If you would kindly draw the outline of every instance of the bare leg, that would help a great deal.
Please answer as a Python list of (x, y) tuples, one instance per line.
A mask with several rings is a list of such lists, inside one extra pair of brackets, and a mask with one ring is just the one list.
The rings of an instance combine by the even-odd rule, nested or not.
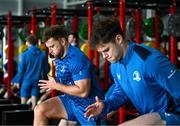
[(23, 97), (21, 97), (21, 104), (26, 104), (27, 102), (27, 98)]
[(64, 107), (63, 103), (60, 101), (58, 97), (54, 97), (52, 98), (51, 98), (37, 105), (36, 106), (34, 110), (34, 124), (32, 125), (37, 126), (41, 126), (48, 125), (48, 119), (67, 119), (67, 114)]
[(166, 122), (165, 121), (161, 119), (160, 115), (157, 113), (148, 113), (150, 114), (146, 114), (138, 117), (134, 119), (121, 124), (120, 126), (165, 126), (166, 124)]
[(45, 92), (40, 98), (37, 103), (38, 104), (39, 104), (45, 100), (50, 98), (51, 92), (49, 91), (50, 92)]
[(37, 103), (37, 97), (35, 96), (31, 96), (32, 106), (32, 111), (34, 109)]

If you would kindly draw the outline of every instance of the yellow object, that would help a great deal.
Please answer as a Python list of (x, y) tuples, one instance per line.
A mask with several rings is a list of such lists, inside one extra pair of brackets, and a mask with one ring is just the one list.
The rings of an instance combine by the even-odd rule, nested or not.
[(151, 42), (144, 42), (144, 44), (153, 48), (154, 48), (154, 42), (150, 41)]
[(44, 43), (43, 42), (40, 46), (39, 44), (39, 48), (43, 51), (46, 51), (46, 47)]
[(29, 48), (28, 47), (26, 44), (22, 44), (19, 48), (18, 51), (19, 56), (21, 53), (22, 53)]
[[(8, 45), (6, 45), (4, 49), (5, 55), (5, 57), (8, 57)], [(14, 57), (18, 56), (18, 49), (17, 51), (14, 47)]]
[(80, 48), (82, 52), (83, 51), (88, 57), (88, 42), (84, 42), (86, 43), (82, 44)]
[[(150, 41), (148, 42), (144, 42), (144, 44), (150, 47), (154, 48), (154, 41)], [(160, 44), (160, 51), (163, 52), (163, 48)]]

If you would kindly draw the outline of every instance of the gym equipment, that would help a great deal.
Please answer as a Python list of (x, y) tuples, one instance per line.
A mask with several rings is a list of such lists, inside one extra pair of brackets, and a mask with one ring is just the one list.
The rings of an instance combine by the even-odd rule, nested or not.
[(136, 43), (140, 44), (141, 43), (141, 39), (143, 34), (143, 26), (141, 22), (142, 16), (142, 10), (143, 9), (139, 8), (135, 10), (135, 17), (136, 23), (135, 21), (136, 25)]
[[(170, 59), (172, 63), (176, 65), (177, 63), (177, 39), (174, 35), (170, 34)], [(176, 2), (177, 1), (173, 0), (173, 6), (170, 7), (170, 13), (171, 15), (175, 15), (176, 9), (177, 9), (176, 6)]]
[[(4, 50), (5, 55), (8, 55), (8, 45), (5, 45)], [(13, 50), (14, 52), (13, 51), (14, 56), (18, 56), (19, 54), (18, 55), (18, 50)]]
[(2, 125), (33, 125), (33, 123), (34, 115), (33, 110), (14, 110), (10, 111), (3, 111), (2, 114)]
[(4, 36), (3, 27), (0, 27), (0, 40), (2, 40)]
[[(151, 17), (144, 20), (144, 31), (146, 35), (150, 37), (154, 37), (155, 35), (155, 30), (154, 29), (155, 25), (155, 21), (154, 17)], [(163, 23), (161, 19), (159, 19), (159, 34), (161, 35), (163, 31), (164, 27)]]
[(81, 52), (82, 50), (87, 56), (88, 54), (88, 44), (89, 43), (85, 42), (81, 45), (80, 50), (81, 48)]
[(3, 104), (10, 104), (12, 102), (8, 99), (0, 99), (0, 105)]
[(106, 19), (106, 17), (100, 13), (98, 13), (94, 15), (93, 18), (93, 22), (97, 22), (102, 21)]
[[(12, 42), (16, 41), (18, 38), (18, 28), (14, 26), (11, 28), (12, 40)], [(8, 40), (8, 34), (6, 34), (6, 40), (7, 38)], [(6, 29), (6, 33), (8, 32), (8, 29)]]
[(83, 41), (87, 41), (88, 39), (88, 24), (86, 23), (82, 23), (81, 28), (80, 26), (80, 31), (79, 36)]
[(66, 28), (70, 31), (72, 31), (72, 19), (67, 19), (67, 21), (65, 23)]
[(163, 22), (164, 20), (165, 35), (167, 35), (171, 34), (176, 37), (179, 37), (180, 35), (180, 14), (175, 14), (173, 15), (169, 14), (165, 16)]
[(127, 39), (130, 39), (131, 41), (131, 38), (135, 38), (136, 33), (135, 35), (136, 31), (136, 23), (134, 18), (132, 17), (128, 19), (126, 25), (126, 33)]
[[(13, 39), (12, 30), (12, 26), (20, 26), (23, 24), (21, 23), (27, 22), (27, 23), (31, 21), (31, 33), (35, 34), (36, 32), (36, 20), (37, 18), (37, 21), (45, 21), (47, 18), (47, 16), (43, 15), (45, 16), (36, 16), (36, 18), (34, 14), (31, 14), (31, 16), (12, 16), (12, 11), (10, 11), (9, 10), (8, 15), (6, 15), (0, 16), (0, 24), (3, 25), (7, 25), (7, 39), (9, 52), (8, 53), (8, 59), (9, 65), (8, 67), (12, 69), (8, 69), (8, 73), (9, 77), (8, 75), (7, 86), (8, 94), (8, 98), (10, 98), (12, 94), (11, 91), (11, 81), (14, 75), (13, 76), (14, 67), (13, 67), (14, 47), (12, 40), (16, 39), (16, 36), (18, 39), (19, 35), (18, 30), (15, 34), (15, 36)], [(22, 38), (23, 40), (23, 36), (21, 36)], [(22, 33), (21, 35), (23, 35)]]
[[(0, 119), (2, 118), (2, 113), (3, 111), (7, 111), (8, 109), (8, 111), (13, 110), (28, 110), (29, 108), (30, 107), (26, 104), (1, 104), (0, 107)], [(2, 121), (0, 120), (0, 126), (2, 123)]]
[(60, 121), (61, 120), (55, 119), (51, 119), (50, 121), (49, 119), (49, 124), (47, 125), (58, 125)]
[(42, 39), (43, 33), (45, 29), (45, 27), (43, 26), (39, 26), (37, 29), (37, 35), (38, 39), (42, 42)]
[(22, 41), (25, 41), (26, 37), (30, 34), (30, 25), (28, 24), (24, 24), (24, 25), (20, 32), (19, 31), (19, 36)]

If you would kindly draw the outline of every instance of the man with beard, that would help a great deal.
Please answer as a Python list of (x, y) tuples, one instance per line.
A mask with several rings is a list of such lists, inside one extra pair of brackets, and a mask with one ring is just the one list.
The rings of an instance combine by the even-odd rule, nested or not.
[(103, 99), (104, 95), (102, 90), (97, 80), (96, 75), (95, 68), (88, 58), (84, 53), (79, 50), (81, 49), (71, 46), (68, 42), (68, 36), (69, 34), (65, 27), (57, 25), (46, 29), (43, 34), (43, 40), (46, 46), (49, 50), (49, 53), (55, 57), (56, 73), (56, 78), (49, 78), (49, 80), (40, 80), (39, 85), (41, 89), (54, 90), (60, 91), (65, 95), (60, 95), (56, 97), (53, 97), (37, 105), (34, 110), (34, 126), (48, 125), (48, 119), (65, 119), (73, 121), (77, 121), (80, 125), (97, 125), (97, 118), (92, 118), (89, 122), (86, 117), (84, 117), (85, 108), (89, 105), (96, 101), (95, 100), (94, 97), (97, 96)]

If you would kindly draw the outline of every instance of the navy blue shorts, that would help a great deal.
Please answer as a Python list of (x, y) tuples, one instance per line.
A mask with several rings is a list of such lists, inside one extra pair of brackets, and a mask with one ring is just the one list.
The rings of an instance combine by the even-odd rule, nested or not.
[(61, 100), (64, 105), (65, 108), (68, 115), (68, 120), (75, 121), (76, 121), (80, 124), (83, 125), (87, 125), (85, 126), (90, 125), (96, 125), (96, 121), (93, 117), (89, 122), (88, 120), (85, 116), (84, 118), (84, 114), (86, 111), (84, 107), (83, 109), (83, 107), (79, 105), (80, 106), (75, 106), (72, 100), (69, 99), (67, 95), (60, 95), (58, 96), (60, 100)]
[(20, 89), (21, 89), (20, 92), (20, 96), (22, 97), (29, 98), (30, 96), (34, 96), (38, 97), (40, 94), (40, 88), (38, 86), (37, 82), (31, 82), (23, 81), (23, 82)]
[(166, 121), (166, 125), (180, 125), (180, 114), (168, 113), (162, 112), (158, 113), (160, 114), (161, 118), (162, 119)]

